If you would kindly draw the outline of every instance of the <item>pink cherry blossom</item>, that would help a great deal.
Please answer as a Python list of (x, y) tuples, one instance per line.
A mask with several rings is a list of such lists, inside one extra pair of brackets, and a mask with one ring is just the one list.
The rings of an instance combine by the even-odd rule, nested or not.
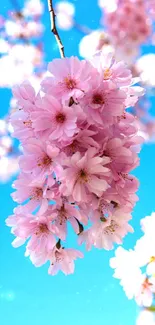
[(19, 86), (14, 86), (13, 89), (13, 94), (16, 99), (17, 99), (17, 103), (23, 108), (24, 108), (24, 111), (28, 111), (28, 112), (33, 110), (35, 106), (34, 107), (35, 102), (36, 94), (35, 96), (35, 91), (30, 82), (26, 81)]
[(30, 176), (26, 174), (20, 174), (18, 180), (14, 181), (13, 186), (17, 191), (11, 194), (14, 200), (14, 201), (19, 203), (23, 203), (29, 199), (30, 200), (23, 205), (16, 208), (16, 211), (20, 211), (23, 213), (28, 213), (33, 211), (39, 206), (40, 206), (40, 210), (43, 213), (47, 210), (48, 206), (48, 200), (45, 194), (44, 193), (44, 189), (46, 185), (45, 182), (41, 182), (37, 184), (35, 183), (34, 185), (32, 176)]
[(72, 249), (66, 249), (62, 247), (58, 248), (60, 249), (54, 248), (49, 255), (50, 265), (48, 272), (48, 273), (52, 275), (56, 275), (60, 269), (61, 270), (62, 270), (65, 275), (67, 275), (73, 273), (74, 273), (74, 260), (76, 260), (78, 258), (82, 258), (83, 256), (83, 255), (80, 251)]
[(132, 79), (132, 75), (130, 70), (127, 67), (123, 61), (119, 62), (116, 62), (113, 52), (107, 53), (107, 55), (102, 52), (103, 51), (99, 52), (95, 55), (94, 56), (92, 60), (92, 63), (97, 70), (102, 74), (104, 82), (105, 81), (111, 81), (111, 82), (116, 84), (118, 88), (119, 87), (126, 86), (130, 85)]
[(96, 80), (92, 80), (91, 84), (90, 82), (91, 87), (90, 91), (88, 91), (86, 95), (80, 100), (80, 103), (83, 108), (83, 109), (87, 114), (89, 123), (92, 124), (97, 123), (100, 125), (104, 125), (107, 119), (107, 124), (112, 124), (113, 122), (113, 117), (122, 115), (124, 111), (125, 107), (125, 104), (126, 94), (124, 91), (117, 89), (110, 89), (108, 85), (108, 84), (103, 83)]
[(73, 17), (75, 13), (75, 9), (73, 4), (67, 1), (59, 1), (56, 5), (55, 7), (57, 22), (58, 27), (65, 30), (68, 30), (74, 26), (74, 22)]
[(88, 61), (83, 60), (81, 61), (76, 57), (70, 57), (72, 58), (57, 59), (53, 60), (48, 66), (49, 71), (52, 76), (44, 79), (42, 83), (42, 87), (44, 91), (49, 94), (53, 94), (52, 93), (60, 98), (63, 96), (64, 99), (68, 99), (72, 97), (76, 100), (77, 98), (82, 97), (89, 87), (89, 81), (91, 77), (92, 73), (95, 73)]
[(77, 119), (77, 117), (72, 107), (67, 106), (63, 105), (55, 98), (49, 95), (45, 95), (42, 99), (41, 103), (38, 100), (37, 105), (40, 103), (41, 107), (40, 108), (35, 110), (32, 114), (33, 126), (35, 130), (35, 132), (40, 134), (40, 138), (41, 137), (45, 134), (45, 136), (48, 135), (50, 140), (57, 140), (59, 141), (64, 140), (64, 141), (73, 136), (78, 130), (76, 123)]
[(56, 242), (55, 235), (54, 237), (55, 231), (55, 229), (51, 223), (51, 222), (50, 218), (42, 216), (40, 217), (34, 217), (34, 216), (30, 214), (26, 214), (26, 219), (24, 215), (20, 214), (16, 214), (16, 215), (9, 217), (6, 221), (7, 225), (12, 226), (13, 226), (12, 232), (17, 236), (15, 240), (11, 243), (14, 247), (18, 247), (24, 244), (27, 239), (29, 239), (29, 240), (26, 247), (27, 251), (33, 252), (40, 254), (41, 251), (46, 256), (49, 251), (55, 246)]
[(56, 164), (55, 160), (59, 153), (59, 149), (56, 147), (54, 147), (47, 143), (46, 146), (35, 138), (31, 138), (28, 143), (26, 143), (24, 147), (24, 151), (25, 155), (21, 156), (19, 160), (19, 165), (22, 170), (26, 173), (32, 173), (34, 176), (34, 183), (37, 181), (41, 181), (45, 179), (47, 175), (49, 175), (54, 172), (54, 168)]
[(83, 230), (83, 226), (82, 225), (87, 225), (88, 219), (84, 212), (83, 212), (76, 206), (72, 204), (70, 204), (64, 201), (65, 202), (61, 202), (55, 206), (55, 205), (52, 206), (50, 210), (51, 216), (51, 218), (55, 225), (58, 230), (57, 232), (57, 236), (62, 240), (65, 240), (67, 236), (67, 222), (70, 222), (76, 234), (79, 234), (80, 232), (80, 228), (81, 226)]
[(89, 148), (85, 155), (81, 156), (79, 152), (75, 153), (68, 162), (67, 159), (64, 163), (67, 167), (62, 176), (61, 180), (62, 182), (61, 189), (64, 193), (73, 195), (73, 199), (78, 202), (83, 201), (87, 202), (87, 193), (94, 193), (99, 196), (101, 196), (103, 192), (107, 189), (108, 185), (107, 181), (109, 176), (109, 169), (103, 166), (109, 163), (110, 159), (106, 157), (100, 158), (102, 157), (95, 156), (96, 152), (93, 148)]
[[(7, 224), (16, 238), (12, 245), (19, 246), (29, 240), (26, 249), (25, 255), (29, 257), (33, 264), (38, 267), (50, 261), (49, 274), (54, 275), (60, 270), (66, 274), (74, 273), (74, 259), (82, 256), (81, 252), (67, 248), (70, 231), (68, 231), (68, 223), (78, 239), (78, 245), (85, 243), (87, 249), (96, 248), (109, 250), (113, 248), (115, 244), (121, 244), (124, 237), (133, 230), (129, 223), (131, 216), (132, 210), (138, 198), (136, 194), (139, 184), (137, 179), (129, 173), (139, 164), (138, 154), (142, 140), (138, 133), (137, 124), (134, 116), (126, 111), (130, 105), (134, 105), (143, 92), (141, 88), (133, 85), (138, 79), (132, 79), (131, 73), (122, 62), (116, 62), (111, 54), (107, 55), (101, 52), (91, 59), (81, 61), (76, 57), (53, 60), (49, 65), (49, 73), (42, 79), (41, 88), (36, 91), (27, 80), (19, 86), (14, 87), (15, 105), (19, 106), (17, 111), (11, 115), (11, 119), (14, 136), (21, 140), (23, 153), (19, 159), (20, 175), (13, 185), (16, 190), (12, 195), (13, 199), (19, 204), (14, 210), (14, 215), (7, 219)], [(133, 296), (137, 299), (141, 299), (141, 289), (144, 283), (144, 278), (140, 274), (140, 279), (134, 292), (129, 291), (129, 296)], [(136, 264), (136, 275), (138, 278), (140, 266)], [(123, 278), (122, 283), (126, 289), (126, 278)], [(64, 241), (64, 245), (60, 241)]]
[(90, 249), (92, 245), (100, 249), (103, 248), (107, 250), (111, 250), (113, 247), (113, 243), (121, 244), (122, 242), (122, 238), (129, 232), (133, 232), (133, 228), (128, 224), (128, 222), (131, 218), (131, 216), (124, 213), (118, 209), (117, 214), (115, 211), (115, 215), (110, 216), (106, 219), (103, 214), (99, 211), (96, 211), (96, 213), (94, 216), (94, 221), (96, 215), (96, 220), (91, 228), (85, 232), (82, 232), (79, 237), (79, 243), (85, 242), (86, 240), (86, 245), (87, 249)]

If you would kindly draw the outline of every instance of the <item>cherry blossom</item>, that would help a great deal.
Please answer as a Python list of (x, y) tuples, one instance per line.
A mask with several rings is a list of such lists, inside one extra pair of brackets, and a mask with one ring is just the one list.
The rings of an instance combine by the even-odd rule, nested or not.
[[(100, 249), (112, 250), (115, 244), (121, 244), (126, 234), (134, 231), (129, 223), (132, 218), (131, 213), (137, 199), (138, 180), (129, 173), (139, 164), (138, 154), (142, 140), (138, 135), (138, 131), (134, 116), (126, 111), (129, 106), (135, 104), (144, 91), (139, 87), (133, 86), (136, 81), (133, 79), (130, 71), (123, 62), (116, 62), (112, 54), (101, 52), (88, 60), (80, 60), (75, 57), (59, 59), (55, 59), (48, 64), (49, 74), (43, 78), (40, 88), (36, 91), (27, 80), (19, 86), (14, 86), (13, 91), (14, 97), (19, 109), (11, 113), (11, 119), (13, 130), (13, 136), (19, 138), (22, 144), (23, 153), (19, 159), (20, 174), (13, 185), (16, 191), (12, 195), (13, 199), (19, 204), (14, 210), (14, 215), (7, 219), (7, 225), (12, 228), (12, 232), (16, 237), (12, 245), (16, 247), (24, 243), (30, 237), (26, 247), (26, 254), (35, 266), (40, 266), (50, 261), (49, 274), (55, 275), (61, 269), (66, 275), (74, 272), (74, 260), (83, 257), (82, 253), (67, 246), (69, 234), (67, 225), (70, 223), (74, 232), (77, 236), (78, 245), (85, 243), (88, 250), (93, 246)], [(142, 280), (133, 295), (139, 295)]]
[(50, 262), (50, 266), (48, 272), (49, 274), (54, 275), (60, 270), (62, 270), (65, 275), (67, 275), (73, 273), (74, 273), (74, 260), (76, 260), (78, 258), (82, 258), (83, 256), (84, 255), (80, 252), (76, 250), (72, 249), (65, 249), (62, 247), (58, 248), (60, 249), (54, 248), (51, 252), (49, 258)]
[(137, 304), (143, 307), (151, 307), (153, 303), (154, 296), (155, 290), (155, 261), (154, 238), (154, 234), (153, 230), (155, 219), (155, 215), (153, 212), (152, 215), (146, 217), (141, 221), (142, 227), (144, 234), (141, 238), (137, 240), (134, 250), (126, 250), (121, 247), (116, 248), (115, 257), (110, 260), (110, 265), (114, 270), (114, 277), (120, 280), (120, 284), (121, 284), (128, 298), (130, 299), (134, 298)]
[(62, 29), (67, 30), (71, 29), (74, 25), (74, 19), (75, 9), (73, 4), (67, 1), (60, 1), (56, 4), (55, 9), (57, 21), (57, 26)]

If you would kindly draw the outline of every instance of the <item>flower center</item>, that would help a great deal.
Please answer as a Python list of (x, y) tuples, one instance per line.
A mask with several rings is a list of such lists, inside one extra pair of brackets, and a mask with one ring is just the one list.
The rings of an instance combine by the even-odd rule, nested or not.
[(79, 173), (79, 179), (80, 177), (81, 181), (86, 182), (88, 182), (88, 176), (87, 172), (83, 169), (81, 169)]
[(28, 127), (29, 128), (33, 127), (32, 126), (32, 121), (30, 120), (25, 121), (23, 122), (24, 126)]
[(66, 118), (65, 114), (64, 114), (60, 112), (60, 114), (59, 112), (56, 116), (56, 121), (61, 124), (63, 124), (66, 119)]
[(40, 223), (37, 228), (37, 230), (35, 234), (38, 235), (42, 234), (46, 234), (50, 231), (49, 230), (46, 224), (42, 223)]
[(104, 80), (108, 80), (111, 76), (111, 72), (109, 68), (108, 68), (104, 70)]
[(145, 290), (146, 290), (153, 285), (150, 283), (148, 278), (146, 276), (146, 278), (143, 284), (142, 285), (142, 294), (143, 294)]
[(109, 232), (112, 236), (114, 234), (119, 227), (117, 223), (113, 220), (111, 220), (111, 224), (105, 228), (105, 233), (109, 234)]
[(75, 88), (76, 86), (76, 81), (73, 79), (69, 77), (65, 77), (67, 78), (64, 78), (64, 82), (66, 86), (67, 89), (71, 90)]
[(40, 188), (36, 188), (32, 195), (31, 199), (37, 200), (41, 198), (43, 194), (43, 190)]
[(155, 262), (155, 256), (152, 256), (150, 259), (149, 263)]
[(96, 93), (93, 95), (92, 102), (93, 104), (97, 104), (100, 105), (104, 104), (104, 100), (102, 94), (98, 93)]
[(58, 216), (59, 224), (62, 225), (66, 222), (67, 218), (66, 212), (64, 207), (63, 205), (59, 211), (58, 209)]
[(56, 262), (59, 262), (63, 260), (62, 254), (58, 251), (55, 251), (55, 254)]
[(37, 165), (40, 167), (46, 167), (44, 166), (48, 167), (52, 162), (51, 158), (47, 155), (44, 156), (40, 159), (39, 160)]

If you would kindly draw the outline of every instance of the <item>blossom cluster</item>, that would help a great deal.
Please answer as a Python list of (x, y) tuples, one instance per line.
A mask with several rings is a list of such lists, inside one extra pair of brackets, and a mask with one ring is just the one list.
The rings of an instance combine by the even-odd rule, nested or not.
[[(150, 96), (154, 95), (155, 91), (155, 75), (154, 71), (155, 61), (155, 57), (154, 53), (144, 54), (142, 55), (141, 45), (145, 43), (154, 45), (154, 24), (155, 14), (154, 16), (155, 5), (154, 1), (127, 0), (123, 1), (115, 0), (108, 1), (104, 0), (99, 0), (99, 6), (102, 12), (102, 18), (100, 22), (101, 26), (96, 30), (89, 33), (82, 38), (79, 45), (79, 51), (81, 56), (86, 58), (100, 50), (105, 52), (112, 51), (118, 60), (123, 59), (129, 66), (133, 74), (140, 77), (140, 84), (146, 88), (146, 97), (141, 100), (140, 104), (136, 105), (132, 110), (133, 115), (137, 116), (137, 122), (146, 141), (154, 141), (155, 137), (155, 120), (152, 113)], [(125, 18), (129, 15), (129, 19)]]
[(133, 250), (126, 250), (121, 247), (116, 248), (115, 257), (110, 260), (111, 267), (115, 269), (114, 273), (114, 277), (120, 280), (120, 284), (121, 284), (128, 298), (130, 299), (134, 298), (138, 305), (145, 307), (151, 307), (154, 300), (155, 290), (155, 239), (154, 235), (155, 219), (155, 212), (141, 220), (141, 225), (144, 235), (137, 241), (135, 246)]
[(0, 79), (0, 87), (10, 87), (13, 85), (20, 83), (31, 76), (34, 73), (41, 74), (43, 69), (43, 54), (41, 38), (43, 30), (43, 26), (41, 22), (41, 16), (43, 12), (43, 6), (40, 0), (27, 0), (25, 3), (23, 8), (18, 10), (14, 10), (8, 13), (8, 17), (1, 17), (0, 30), (1, 34), (0, 45), (0, 68), (1, 72)]
[[(44, 6), (40, 0), (27, 0), (21, 8), (18, 7), (18, 2), (14, 2), (15, 6), (12, 11), (8, 12), (5, 17), (1, 16), (0, 19), (0, 31), (1, 35), (0, 42), (0, 87), (5, 88), (5, 87), (10, 88), (14, 85), (21, 83), (27, 78), (32, 81), (36, 88), (39, 87), (41, 78), (44, 73), (44, 59), (42, 41), (43, 25), (41, 21), (42, 15), (44, 11)], [(21, 152), (16, 142), (11, 137), (11, 131), (9, 119), (9, 115), (12, 110), (16, 110), (17, 106), (18, 106), (15, 99), (11, 97), (9, 112), (6, 112), (4, 118), (0, 122), (0, 182), (7, 182), (12, 176), (18, 172), (18, 158)]]
[(152, 33), (152, 17), (150, 17), (150, 6), (148, 6), (149, 1), (139, 0), (116, 0), (111, 2), (113, 2), (113, 6), (109, 8), (109, 3), (102, 1), (104, 6), (103, 23), (105, 22), (109, 35), (112, 40), (112, 44), (119, 48), (122, 52), (127, 53), (133, 48), (137, 48), (137, 53), (140, 46), (148, 40)]
[(14, 131), (12, 135), (22, 141), (23, 155), (18, 159), (21, 172), (13, 186), (16, 191), (12, 194), (13, 199), (20, 204), (14, 209), (14, 214), (7, 219), (7, 225), (12, 227), (12, 232), (16, 237), (12, 246), (17, 247), (27, 242), (26, 249), (26, 254), (35, 266), (40, 266), (50, 260), (49, 274), (56, 274), (60, 268), (65, 274), (73, 273), (74, 269), (74, 259), (83, 256), (81, 252), (73, 249), (65, 248), (63, 242), (67, 242), (69, 222), (78, 238), (78, 245), (85, 243), (88, 250), (93, 246), (97, 248), (109, 250), (113, 248), (114, 243), (120, 244), (124, 236), (129, 232), (133, 232), (133, 228), (128, 223), (131, 218), (131, 213), (137, 199), (138, 180), (129, 173), (139, 164), (138, 152), (142, 138), (138, 136), (136, 124), (136, 120), (126, 109), (136, 103), (139, 96), (143, 95), (143, 89), (133, 85), (136, 81), (123, 62), (116, 62), (111, 53), (105, 55), (101, 52), (89, 60), (80, 60), (76, 57), (56, 59), (48, 64), (48, 76), (42, 80), (40, 91), (36, 94), (29, 81), (14, 87), (13, 93), (17, 100), (20, 109), (11, 115), (11, 121)]

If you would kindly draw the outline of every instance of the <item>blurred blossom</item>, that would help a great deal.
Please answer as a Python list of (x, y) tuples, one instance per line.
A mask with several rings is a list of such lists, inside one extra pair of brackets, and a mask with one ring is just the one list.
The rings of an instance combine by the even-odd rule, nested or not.
[(32, 45), (26, 45), (19, 44), (15, 45), (9, 50), (8, 55), (4, 56), (0, 59), (0, 72), (1, 70), (0, 79), (0, 86), (7, 87), (9, 87), (15, 84), (17, 84), (28, 78), (32, 75), (34, 71), (34, 67), (39, 65), (40, 63), (41, 65), (42, 56), (41, 51), (36, 47)]
[(0, 181), (3, 182), (9, 181), (9, 180), (14, 174), (18, 173), (19, 168), (18, 164), (18, 160), (17, 157), (2, 157), (0, 160)]
[(139, 315), (137, 319), (136, 325), (155, 325), (155, 320), (154, 313), (153, 313), (150, 311), (146, 310), (142, 310)]
[(109, 12), (112, 12), (116, 10), (117, 8), (117, 0), (109, 0), (111, 1), (107, 0), (98, 0), (98, 3), (99, 7), (100, 7)]
[(10, 47), (9, 43), (2, 38), (0, 38), (0, 53), (7, 53), (8, 52)]
[(62, 29), (67, 30), (71, 29), (73, 27), (74, 23), (74, 17), (75, 9), (73, 4), (67, 1), (61, 1), (56, 4), (55, 9), (57, 21), (57, 26)]
[(39, 0), (28, 0), (26, 1), (25, 1), (23, 10), (22, 11), (23, 15), (26, 16), (39, 16), (43, 14), (44, 8), (43, 2)]
[(1, 119), (0, 120), (0, 135), (2, 135), (6, 133), (7, 129), (7, 125), (5, 120)]
[(29, 21), (26, 23), (21, 19), (16, 21), (7, 20), (5, 23), (5, 30), (8, 36), (15, 38), (26, 38), (38, 36), (42, 33), (43, 29), (43, 25), (39, 22), (31, 21)]
[(154, 87), (155, 87), (155, 55), (154, 53), (150, 53), (145, 55), (144, 55), (138, 58), (136, 64), (136, 68), (138, 72), (139, 73), (143, 84), (147, 86)]
[[(141, 306), (148, 307), (152, 306), (155, 293), (155, 239), (154, 235), (155, 221), (155, 211), (149, 216), (147, 216), (141, 220), (141, 224), (144, 235), (137, 241), (135, 246), (133, 250), (126, 250), (121, 247), (118, 247), (115, 252), (115, 257), (111, 258), (110, 262), (110, 266), (114, 269), (114, 277), (120, 280), (120, 284), (121, 284), (125, 292), (127, 297), (130, 299), (134, 298), (137, 304)], [(148, 325), (150, 325), (148, 320)]]
[(114, 48), (110, 44), (107, 34), (102, 30), (97, 30), (83, 37), (80, 42), (79, 47), (79, 52), (82, 57), (90, 57), (96, 53), (97, 51), (102, 50), (105, 54), (109, 52), (114, 52)]

